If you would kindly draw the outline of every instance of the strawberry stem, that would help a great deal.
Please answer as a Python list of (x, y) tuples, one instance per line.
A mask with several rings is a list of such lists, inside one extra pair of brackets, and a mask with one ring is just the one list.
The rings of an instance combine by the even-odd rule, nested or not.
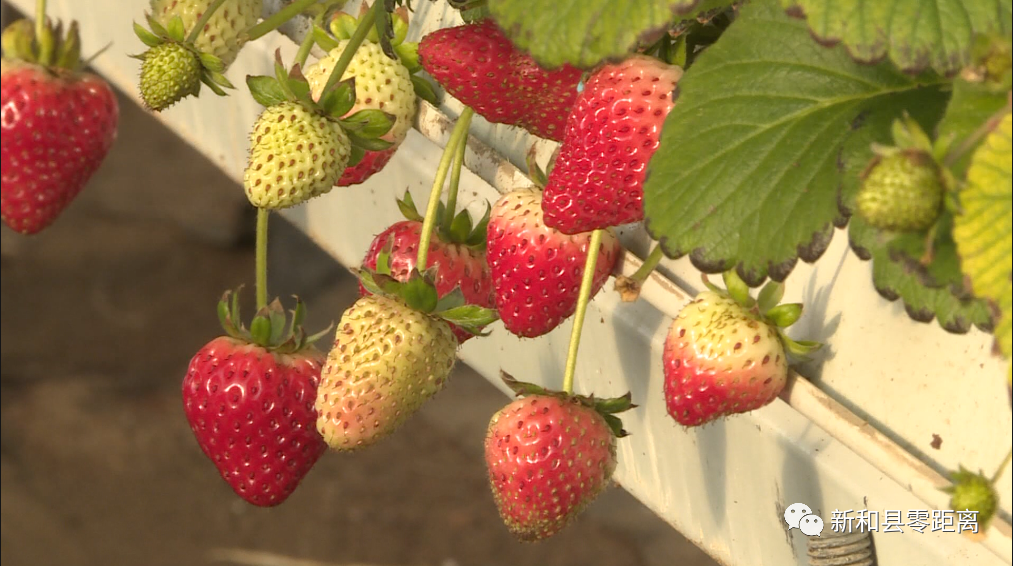
[(294, 64), (303, 67), (305, 64), (312, 49), (315, 44), (314, 34), (310, 30), (303, 39), (295, 58)]
[(959, 145), (947, 153), (942, 163), (944, 167), (951, 167), (965, 154), (974, 149), (983, 138), (992, 132), (1011, 109), (1011, 105), (1008, 100), (1007, 104), (991, 116), (974, 131)]
[(255, 267), (256, 273), (256, 303), (258, 311), (267, 305), (267, 247), (268, 239), (269, 209), (258, 208), (257, 214), (256, 235)]
[(420, 272), (426, 269), (429, 249), (442, 189), (451, 164), (451, 160), (457, 152), (457, 147), (466, 143), (467, 135), (472, 117), (474, 113), (473, 108), (466, 107), (456, 122), (449, 141), (444, 150), (434, 180), (421, 231), (416, 267)]
[(645, 282), (648, 277), (654, 270), (660, 262), (663, 257), (663, 252), (660, 244), (656, 244), (642, 265), (630, 278), (641, 285)]
[(995, 484), (1002, 473), (1013, 457), (1013, 449), (1007, 453), (1007, 454), (1002, 462), (994, 473), (991, 478), (991, 483)]
[(563, 382), (563, 392), (573, 394), (575, 372), (577, 360), (577, 354), (584, 320), (591, 293), (597, 261), (603, 233), (603, 229), (597, 229), (592, 232), (588, 246), (584, 269), (568, 351)]
[(249, 28), (245, 33), (247, 41), (253, 41), (280, 27), (299, 14), (317, 2), (319, 0), (295, 0), (284, 8), (257, 24)]
[(38, 42), (43, 36), (45, 32), (46, 16), (46, 10), (47, 0), (36, 0), (35, 16), (35, 20), (34, 24), (35, 28), (35, 41)]
[(331, 73), (321, 93), (321, 98), (333, 88), (340, 80), (358, 49), (373, 27), (378, 13), (383, 11), (384, 0), (374, 0), (373, 4), (365, 14), (361, 17), (355, 31), (349, 40)]
[(188, 34), (185, 40), (186, 43), (193, 44), (200, 35), (207, 23), (217, 10), (226, 0), (214, 0), (200, 17)]
[(446, 208), (446, 214), (443, 220), (443, 229), (449, 233), (456, 213), (456, 205), (460, 179), (467, 146), (466, 140), (461, 140), (455, 149), (454, 154), (454, 159), (451, 167), (450, 178)]

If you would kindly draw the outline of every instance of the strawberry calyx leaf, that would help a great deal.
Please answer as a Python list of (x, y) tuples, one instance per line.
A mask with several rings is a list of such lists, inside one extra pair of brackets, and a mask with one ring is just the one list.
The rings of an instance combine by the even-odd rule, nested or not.
[(296, 296), (296, 306), (291, 312), (291, 319), (287, 321), (287, 317), (279, 299), (275, 299), (256, 313), (250, 323), (249, 329), (244, 325), (241, 318), (239, 302), (240, 288), (234, 291), (226, 291), (218, 304), (217, 310), (221, 326), (230, 337), (259, 346), (269, 351), (285, 354), (293, 354), (311, 346), (315, 342), (331, 331), (332, 325), (313, 335), (307, 335), (302, 325), (306, 312), (305, 304)]
[(4, 58), (40, 65), (49, 69), (64, 69), (77, 72), (84, 66), (81, 60), (81, 46), (78, 22), (71, 21), (64, 35), (62, 21), (53, 21), (47, 18), (40, 37), (36, 37), (34, 24), (31, 20), (23, 18), (15, 21), (5, 28), (0, 39)]
[[(491, 205), (486, 202), (486, 210), (477, 223), (474, 222), (469, 211), (465, 209), (460, 210), (451, 221), (448, 229), (444, 221), (447, 213), (446, 205), (441, 201), (437, 208), (434, 228), (441, 242), (465, 245), (473, 249), (484, 249), (486, 244), (487, 229), (491, 214)], [(424, 218), (417, 208), (409, 191), (406, 191), (402, 199), (396, 199), (397, 206), (405, 219), (417, 222), (423, 222)]]
[(603, 417), (615, 436), (619, 438), (628, 436), (628, 432), (623, 429), (622, 422), (616, 414), (638, 407), (632, 401), (632, 393), (628, 392), (622, 396), (614, 398), (598, 398), (593, 395), (580, 395), (547, 389), (534, 383), (520, 381), (501, 369), (500, 376), (503, 382), (514, 392), (516, 397), (539, 396), (553, 397), (582, 405), (593, 410)]

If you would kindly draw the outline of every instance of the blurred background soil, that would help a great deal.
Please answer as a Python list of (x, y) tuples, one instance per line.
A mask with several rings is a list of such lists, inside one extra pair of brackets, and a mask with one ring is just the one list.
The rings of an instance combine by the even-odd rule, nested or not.
[[(0, 542), (3, 565), (152, 565), (246, 564), (287, 566), (354, 565), (711, 565), (710, 559), (620, 488), (612, 488), (576, 523), (551, 540), (536, 544), (515, 543), (499, 520), (487, 484), (481, 446), (488, 418), (507, 398), (462, 364), (445, 390), (392, 439), (355, 455), (326, 454), (287, 503), (273, 509), (255, 509), (235, 496), (200, 451), (184, 419), (179, 388), (188, 361), (201, 345), (220, 333), (214, 307), (222, 291), (247, 282), (250, 296), (253, 276), (252, 213), (239, 187), (129, 100), (122, 97), (120, 137), (103, 167), (78, 199), (48, 231), (27, 239), (3, 229), (2, 297), (2, 524)], [(300, 294), (310, 304), (310, 328), (326, 325), (355, 299), (356, 285), (347, 273), (278, 217), (272, 223), (272, 295)]]

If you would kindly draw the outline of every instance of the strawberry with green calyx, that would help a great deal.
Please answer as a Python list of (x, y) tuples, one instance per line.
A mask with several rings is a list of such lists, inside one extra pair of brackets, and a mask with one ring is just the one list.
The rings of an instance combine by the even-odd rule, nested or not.
[(567, 120), (559, 155), (548, 179), (542, 204), (546, 225), (569, 235), (641, 221), (643, 217), (643, 187), (649, 162), (660, 144), (660, 136), (665, 120), (675, 103), (675, 90), (683, 72), (681, 68), (644, 55), (632, 55), (622, 62), (603, 65), (593, 73), (576, 99)]
[(883, 230), (896, 232), (923, 231), (933, 227), (951, 198), (948, 194), (955, 186), (955, 180), (947, 168), (939, 166), (949, 151), (952, 140), (942, 138), (934, 143), (914, 120), (907, 115), (893, 122), (892, 130), (894, 146), (872, 145), (875, 156), (861, 173), (861, 185), (855, 200), (855, 210), (862, 219), (872, 226)]
[[(443, 219), (449, 214), (446, 207), (441, 204), (437, 211), (436, 225), (428, 256), (430, 265), (436, 268), (435, 286), (440, 297), (445, 296), (456, 289), (460, 289), (467, 303), (490, 309), (495, 308), (492, 280), (485, 256), (485, 236), (488, 213), (474, 226), (469, 211), (463, 210), (454, 217), (448, 230)], [(382, 266), (381, 273), (391, 276), (399, 281), (407, 281), (416, 267), (418, 247), (420, 243), (423, 218), (418, 212), (409, 192), (406, 191), (404, 198), (396, 202), (407, 220), (393, 224), (375, 237), (362, 263), (364, 267), (374, 270), (378, 270), (378, 259), (383, 253), (389, 257), (389, 266)], [(451, 325), (458, 342), (463, 344), (475, 334)], [(360, 297), (369, 293), (360, 284)]]
[[(399, 60), (387, 58), (378, 44), (367, 40), (362, 42), (351, 59), (342, 77), (343, 81), (355, 79), (356, 100), (348, 114), (370, 109), (384, 112), (395, 118), (392, 127), (381, 139), (390, 143), (390, 147), (381, 151), (366, 152), (358, 164), (347, 169), (337, 183), (340, 187), (362, 183), (380, 170), (388, 162), (408, 134), (417, 108), (416, 98), (408, 70)], [(318, 99), (336, 64), (350, 44), (350, 40), (343, 40), (333, 44), (327, 56), (308, 67), (305, 74), (310, 86), (312, 97)]]
[[(317, 429), (331, 448), (340, 451), (352, 451), (372, 445), (393, 433), (429, 399), (442, 389), (455, 363), (458, 343), (449, 324), (473, 332), (495, 320), (494, 311), (467, 304), (459, 290), (440, 298), (436, 291), (434, 269), (420, 274), (416, 269), (406, 282), (399, 282), (389, 275), (363, 268), (358, 271), (360, 281), (370, 294), (357, 300), (341, 317), (333, 346), (324, 366), (315, 406), (318, 414)], [(389, 257), (384, 253), (378, 259), (379, 265), (389, 265)]]
[(994, 486), (994, 480), (987, 477), (981, 472), (973, 473), (961, 466), (958, 470), (950, 475), (952, 485), (942, 489), (942, 491), (951, 495), (950, 506), (954, 512), (974, 512), (973, 519), (978, 525), (978, 533), (984, 533), (988, 526), (998, 507), (999, 496)]
[[(517, 336), (530, 338), (547, 334), (576, 312), (584, 265), (590, 249), (594, 249), (590, 233), (568, 235), (544, 225), (541, 192), (533, 188), (516, 189), (502, 196), (493, 207), (487, 231), (487, 257), (495, 289), (497, 309), (506, 329)], [(597, 248), (591, 297), (598, 292), (613, 271), (621, 251), (620, 243), (612, 231), (606, 229), (601, 238), (601, 245)]]
[(316, 415), (314, 405), (324, 356), (312, 344), (330, 329), (308, 337), (301, 325), (307, 311), (299, 300), (287, 326), (285, 313), (277, 300), (258, 311), (248, 330), (241, 322), (237, 293), (226, 292), (218, 306), (219, 317), (226, 334), (207, 343), (192, 359), (182, 385), (182, 393), (186, 417), (202, 451), (215, 465), (224, 479), (241, 498), (254, 505), (268, 507), (282, 503), (295, 489), (327, 448), (315, 427)]
[(354, 165), (366, 150), (385, 150), (392, 144), (381, 139), (394, 125), (393, 117), (379, 110), (369, 109), (347, 115), (355, 102), (355, 85), (353, 80), (341, 82), (323, 90), (318, 103), (311, 98), (309, 85), (296, 64), (288, 74), (281, 62), (279, 52), (275, 67), (276, 77), (259, 76), (246, 78), (253, 98), (267, 107), (258, 119), (251, 134), (250, 156), (244, 175), (244, 189), (252, 205), (266, 209), (279, 209), (295, 206), (331, 190), (349, 164)]
[(568, 65), (552, 70), (543, 69), (525, 52), (516, 48), (499, 27), (490, 19), (475, 23), (437, 30), (424, 37), (419, 45), (419, 60), (428, 73), (452, 95), (490, 122), (519, 126), (540, 137), (557, 141), (562, 141), (566, 120), (577, 96), (577, 87), (582, 74), (581, 70)]
[(195, 45), (193, 37), (186, 37), (184, 22), (177, 14), (164, 26), (151, 16), (147, 17), (151, 32), (135, 22), (134, 30), (139, 39), (149, 47), (148, 51), (133, 57), (142, 61), (139, 90), (145, 107), (156, 112), (162, 111), (189, 96), (199, 96), (202, 82), (221, 97), (225, 95), (225, 88), (235, 88), (224, 75), (225, 65), (221, 59), (210, 53), (200, 51)]
[(223, 72), (233, 63), (244, 44), (249, 40), (246, 33), (259, 21), (262, 11), (263, 0), (150, 0), (151, 16), (148, 21), (154, 31), (157, 26), (168, 30), (174, 19), (180, 19), (183, 33), (190, 35), (187, 42), (197, 53), (204, 53), (214, 57), (221, 63), (221, 69), (217, 72)]
[(119, 109), (116, 95), (104, 79), (83, 70), (86, 64), (80, 57), (81, 47), (77, 23), (72, 21), (64, 36), (62, 23), (54, 24), (46, 19), (43, 2), (35, 23), (23, 19), (11, 23), (3, 32), (0, 101), (3, 111), (3, 131), (0, 154), (0, 174), (2, 181), (0, 192), (0, 212), (5, 223), (13, 230), (25, 235), (38, 233), (53, 223), (80, 192), (103, 162), (117, 136)]
[(512, 533), (523, 541), (536, 541), (552, 536), (567, 525), (607, 488), (616, 467), (616, 439), (627, 435), (617, 414), (634, 407), (629, 393), (619, 398), (607, 399), (549, 391), (534, 384), (519, 382), (503, 373), (504, 382), (520, 397), (496, 413), (490, 421), (485, 441), (485, 457), (493, 496), (502, 519)]
[(798, 320), (803, 312), (800, 304), (778, 304), (783, 296), (783, 285), (772, 281), (762, 289), (757, 299), (751, 298), (748, 286), (731, 270), (724, 275), (727, 290), (719, 289), (702, 276), (708, 289), (683, 308), (672, 323), (667, 336), (663, 352), (664, 394), (669, 415), (683, 426), (698, 426), (728, 415), (748, 412), (767, 405), (780, 393), (786, 383), (788, 367), (787, 354), (802, 358), (822, 346), (816, 342), (791, 340), (782, 330)]

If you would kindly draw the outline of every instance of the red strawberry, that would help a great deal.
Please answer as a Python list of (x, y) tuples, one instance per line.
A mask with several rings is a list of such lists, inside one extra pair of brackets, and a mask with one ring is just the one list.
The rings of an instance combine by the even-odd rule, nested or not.
[(507, 384), (530, 396), (512, 402), (492, 417), (485, 440), (485, 456), (493, 495), (501, 516), (509, 530), (523, 541), (535, 541), (554, 535), (585, 509), (608, 485), (616, 466), (616, 437), (624, 435), (619, 419), (612, 414), (631, 408), (629, 395), (616, 399), (602, 400), (545, 391), (536, 386), (515, 382), (506, 375)]
[(379, 151), (365, 151), (361, 160), (353, 166), (347, 166), (336, 185), (345, 187), (356, 185), (364, 182), (385, 167), (396, 151), (399, 146), (395, 146)]
[[(460, 287), (466, 303), (490, 309), (496, 308), (491, 276), (484, 249), (487, 217), (472, 230), (470, 216), (466, 211), (459, 212), (454, 228), (444, 231), (442, 219), (446, 213), (442, 205), (437, 214), (437, 225), (430, 244), (427, 262), (429, 267), (437, 266), (435, 285), (438, 296), (443, 297)], [(389, 254), (389, 275), (399, 282), (407, 282), (415, 268), (421, 235), (422, 218), (416, 210), (410, 194), (406, 192), (404, 199), (398, 201), (399, 207), (409, 219), (394, 224), (375, 237), (363, 261), (363, 266), (377, 271), (377, 258), (384, 252)], [(452, 324), (450, 325), (459, 343), (463, 343), (475, 335)], [(368, 294), (365, 288), (360, 284), (360, 297)]]
[(683, 426), (701, 425), (724, 416), (752, 411), (770, 403), (783, 389), (787, 376), (786, 346), (789, 353), (800, 356), (819, 348), (819, 344), (806, 341), (796, 342), (784, 335), (779, 328), (790, 326), (801, 316), (802, 306), (797, 304), (776, 305), (783, 291), (779, 283), (772, 283), (762, 292), (758, 303), (750, 297), (746, 286), (732, 274), (727, 275), (730, 293), (713, 288), (700, 294), (680, 311), (670, 328), (663, 352), (664, 376), (664, 391), (668, 413)]
[[(497, 310), (507, 330), (521, 337), (536, 337), (548, 333), (575, 312), (584, 265), (587, 256), (590, 234), (566, 235), (545, 226), (542, 219), (541, 193), (533, 188), (515, 190), (505, 195), (494, 205), (487, 231), (487, 256), (495, 289)], [(592, 297), (599, 291), (613, 270), (622, 248), (612, 231), (606, 231), (603, 236), (592, 287)]]
[(310, 344), (318, 337), (306, 337), (300, 325), (304, 312), (301, 302), (297, 305), (289, 335), (284, 332), (285, 316), (278, 301), (260, 312), (252, 325), (254, 336), (238, 323), (237, 295), (232, 295), (231, 311), (227, 292), (218, 308), (228, 336), (219, 337), (206, 344), (191, 360), (182, 388), (186, 417), (202, 450), (237, 494), (251, 504), (266, 507), (281, 504), (295, 489), (327, 448), (317, 430), (315, 404), (324, 355)]
[(517, 49), (491, 19), (476, 23), (441, 29), (427, 35), (419, 45), (419, 59), (424, 69), (452, 95), (490, 122), (521, 126), (539, 137), (560, 141), (566, 118), (577, 95), (576, 88), (582, 73), (579, 69), (566, 65), (550, 71), (542, 68), (526, 53)]
[(32, 23), (21, 19), (4, 30), (4, 56), (0, 73), (2, 80), (0, 99), (2, 106), (2, 130), (0, 212), (5, 223), (14, 230), (23, 234), (35, 234), (51, 224), (79, 193), (102, 163), (116, 137), (119, 112), (116, 96), (104, 80), (93, 74), (80, 72), (79, 43), (76, 23), (72, 24), (65, 39), (60, 38), (60, 28), (47, 27), (47, 35), (39, 43), (48, 44), (51, 49), (36, 50)]
[(569, 235), (643, 220), (643, 187), (648, 163), (659, 145), (663, 124), (674, 103), (674, 91), (682, 73), (682, 69), (646, 56), (634, 55), (620, 63), (604, 65), (590, 77), (575, 103), (567, 121), (563, 142), (555, 165), (549, 174), (543, 205), (546, 224)]

